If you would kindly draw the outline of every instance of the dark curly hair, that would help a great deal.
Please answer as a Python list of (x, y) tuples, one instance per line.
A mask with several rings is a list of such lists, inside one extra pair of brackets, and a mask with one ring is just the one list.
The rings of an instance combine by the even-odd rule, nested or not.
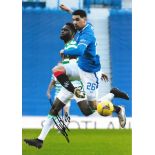
[(75, 35), (77, 31), (74, 26), (73, 23), (68, 23), (70, 22), (66, 23), (65, 25), (69, 26), (74, 35)]

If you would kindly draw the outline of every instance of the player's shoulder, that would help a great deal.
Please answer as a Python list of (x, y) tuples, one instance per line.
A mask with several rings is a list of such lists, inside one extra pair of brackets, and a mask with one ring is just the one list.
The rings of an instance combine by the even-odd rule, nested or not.
[(87, 23), (85, 30), (87, 33), (88, 31), (93, 33), (94, 32), (94, 28), (92, 24), (91, 23)]
[(84, 35), (88, 35), (93, 37), (94, 35), (94, 29), (92, 25), (88, 23), (86, 26), (86, 27), (83, 32)]

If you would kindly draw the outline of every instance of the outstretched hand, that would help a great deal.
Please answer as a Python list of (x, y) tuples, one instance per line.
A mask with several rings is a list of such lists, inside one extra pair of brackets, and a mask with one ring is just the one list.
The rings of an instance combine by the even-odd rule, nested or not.
[(59, 6), (62, 10), (67, 11), (71, 10), (70, 9), (62, 3), (63, 4), (59, 4), (61, 5)]
[(62, 3), (61, 3), (59, 7), (63, 10), (68, 12), (70, 13), (74, 12), (72, 10)]
[(107, 75), (102, 73), (101, 76), (101, 80), (104, 80), (106, 82), (110, 81), (109, 80)]

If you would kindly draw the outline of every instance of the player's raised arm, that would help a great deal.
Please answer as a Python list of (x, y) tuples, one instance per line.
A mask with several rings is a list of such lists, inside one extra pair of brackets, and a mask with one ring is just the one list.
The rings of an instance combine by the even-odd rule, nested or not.
[(69, 8), (65, 5), (62, 3), (62, 5), (61, 3), (59, 7), (63, 10), (71, 14), (72, 14), (73, 10)]

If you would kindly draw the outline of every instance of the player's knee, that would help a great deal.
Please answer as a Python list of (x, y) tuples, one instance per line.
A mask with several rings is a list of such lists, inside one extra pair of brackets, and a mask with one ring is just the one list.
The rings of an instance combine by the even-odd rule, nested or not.
[(93, 112), (89, 105), (88, 106), (87, 101), (83, 100), (85, 101), (82, 101), (78, 102), (78, 105), (83, 115), (88, 116), (92, 114)]
[(51, 108), (49, 114), (52, 115), (57, 116), (60, 110), (64, 107), (64, 103), (62, 102), (57, 98), (56, 99)]
[(56, 66), (52, 69), (52, 73), (55, 74), (56, 72), (60, 72), (65, 73), (65, 68), (62, 66)]
[(58, 110), (56, 107), (52, 106), (49, 113), (51, 115), (57, 116), (59, 111)]
[(97, 106), (96, 101), (88, 101), (89, 104), (92, 110), (96, 110), (97, 108)]
[(82, 112), (84, 116), (88, 116), (92, 114), (92, 111), (87, 109), (84, 109), (80, 111)]

